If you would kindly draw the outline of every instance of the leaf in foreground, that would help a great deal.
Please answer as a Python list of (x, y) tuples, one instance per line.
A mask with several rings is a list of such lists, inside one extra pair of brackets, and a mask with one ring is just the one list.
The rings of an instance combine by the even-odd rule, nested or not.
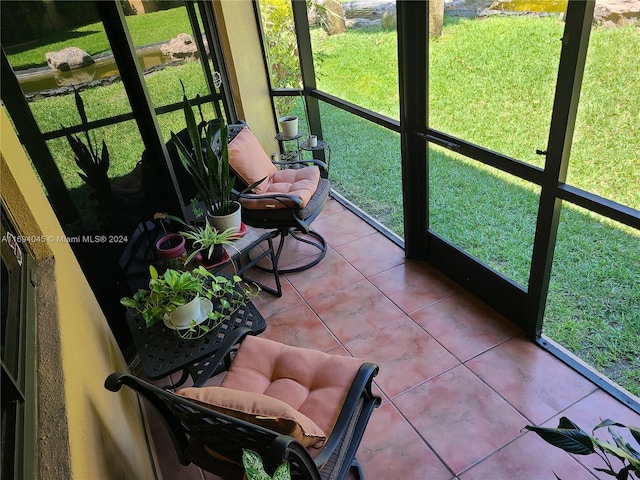
[(562, 417), (559, 428), (552, 428), (532, 426), (524, 426), (528, 430), (533, 431), (539, 435), (545, 441), (567, 452), (580, 455), (588, 455), (594, 453), (595, 451), (592, 441), (589, 435), (581, 429), (564, 417)]

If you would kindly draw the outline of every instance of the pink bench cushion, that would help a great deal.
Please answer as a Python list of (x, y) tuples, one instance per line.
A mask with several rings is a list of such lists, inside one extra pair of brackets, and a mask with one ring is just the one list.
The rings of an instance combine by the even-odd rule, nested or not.
[[(275, 166), (271, 161), (256, 138), (248, 127), (244, 127), (232, 141), (228, 144), (229, 161), (229, 165), (237, 176), (240, 177), (247, 186), (252, 184), (266, 177), (271, 177), (277, 170)], [(265, 193), (268, 178), (253, 189), (255, 193)]]
[(333, 429), (350, 387), (363, 361), (352, 357), (328, 354), (315, 350), (290, 346), (259, 337), (249, 336), (244, 340), (221, 385), (231, 389), (259, 393), (285, 402), (297, 411), (309, 418), (328, 436)]

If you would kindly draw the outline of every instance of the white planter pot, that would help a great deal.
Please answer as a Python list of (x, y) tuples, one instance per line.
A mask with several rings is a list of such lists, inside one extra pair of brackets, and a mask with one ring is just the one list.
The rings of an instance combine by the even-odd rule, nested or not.
[(186, 304), (179, 307), (169, 315), (168, 320), (164, 323), (171, 328), (180, 329), (188, 328), (192, 320), (199, 324), (202, 318), (202, 306), (200, 297), (196, 297), (191, 301)]
[(235, 228), (237, 232), (240, 232), (242, 215), (241, 217), (241, 205), (237, 202), (232, 202), (238, 207), (235, 211), (230, 214), (226, 215), (221, 215), (209, 214), (209, 217), (212, 224), (217, 230), (222, 231), (226, 230), (229, 228)]
[(280, 126), (283, 133), (285, 137), (295, 137), (298, 133), (298, 116), (284, 116), (279, 119)]

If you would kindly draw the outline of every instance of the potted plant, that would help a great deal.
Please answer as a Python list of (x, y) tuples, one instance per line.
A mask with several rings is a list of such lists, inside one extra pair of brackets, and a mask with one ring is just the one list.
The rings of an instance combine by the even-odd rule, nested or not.
[[(218, 230), (210, 224), (208, 217), (204, 219), (204, 225), (200, 224), (192, 225), (179, 218), (169, 214), (164, 213), (155, 215), (163, 219), (168, 219), (179, 223), (186, 227), (186, 230), (181, 231), (175, 235), (184, 240), (186, 253), (186, 240), (190, 241), (193, 250), (189, 256), (184, 255), (183, 264), (186, 265), (195, 258), (198, 264), (210, 268), (222, 262), (225, 256), (224, 246), (232, 246), (234, 241), (241, 235), (233, 227), (222, 231)], [(192, 204), (193, 211), (197, 218), (201, 218), (204, 214), (195, 204)], [(169, 240), (173, 235), (167, 234), (161, 238)]]
[(147, 327), (152, 327), (157, 321), (163, 321), (167, 327), (176, 331), (182, 338), (196, 338), (205, 334), (233, 315), (236, 310), (244, 305), (257, 294), (258, 290), (240, 286), (241, 278), (236, 275), (230, 278), (213, 274), (201, 266), (191, 271), (167, 269), (161, 276), (153, 265), (149, 266), (150, 273), (149, 290), (141, 289), (131, 297), (123, 297), (120, 303), (141, 315)]
[[(292, 109), (296, 102), (295, 97), (292, 97), (293, 101), (292, 103), (285, 106), (278, 120), (284, 139), (293, 139), (298, 137), (299, 131), (299, 118), (291, 113)], [(310, 129), (309, 119), (306, 106), (306, 102), (304, 97), (302, 88), (300, 86), (298, 94), (302, 99), (303, 106), (305, 111), (306, 124), (308, 129)]]
[(157, 250), (164, 259), (170, 260), (182, 257), (186, 254), (186, 242), (184, 237), (178, 233), (167, 233), (158, 240), (155, 245)]
[(293, 115), (285, 115), (287, 116), (280, 117), (279, 121), (282, 132), (285, 138), (292, 138), (297, 136), (298, 132), (298, 117)]
[(182, 264), (186, 264), (186, 241), (183, 235), (178, 233), (167, 232), (165, 225), (163, 220), (168, 219), (181, 220), (164, 213), (156, 213), (154, 216), (154, 220), (159, 220), (164, 232), (164, 235), (158, 239), (155, 245), (156, 249), (162, 258), (169, 262), (171, 266), (177, 267)]
[(188, 135), (193, 148), (189, 147), (182, 142), (176, 134), (172, 132), (171, 136), (177, 147), (179, 156), (184, 167), (191, 175), (199, 193), (200, 198), (204, 203), (215, 227), (219, 230), (223, 231), (229, 228), (235, 228), (239, 232), (241, 224), (241, 205), (232, 198), (235, 177), (230, 174), (228, 150), (228, 133), (226, 124), (223, 120), (220, 125), (220, 142), (218, 147), (214, 148), (213, 141), (216, 130), (215, 124), (208, 123), (202, 127), (197, 124), (191, 105), (185, 93), (183, 84), (183, 108)]
[(189, 230), (180, 232), (184, 237), (192, 242), (193, 251), (186, 260), (186, 264), (195, 258), (199, 265), (208, 266), (210, 267), (218, 264), (223, 261), (225, 255), (224, 246), (232, 246), (238, 234), (237, 230), (233, 227), (220, 231), (213, 228), (207, 219), (203, 225), (189, 226)]
[[(552, 445), (572, 454), (585, 455), (596, 454), (603, 460), (607, 468), (594, 468), (595, 470), (619, 479), (629, 479), (636, 478), (631, 474), (640, 472), (640, 452), (638, 446), (634, 447), (611, 427), (627, 428), (635, 440), (640, 446), (640, 427), (628, 426), (606, 419), (592, 429), (591, 436), (566, 417), (562, 417), (557, 428), (540, 427), (531, 425), (526, 425), (525, 429), (535, 432), (544, 440)], [(595, 437), (595, 431), (606, 427), (615, 443), (613, 444)], [(616, 472), (612, 463), (608, 457), (607, 452), (622, 461), (622, 468)]]

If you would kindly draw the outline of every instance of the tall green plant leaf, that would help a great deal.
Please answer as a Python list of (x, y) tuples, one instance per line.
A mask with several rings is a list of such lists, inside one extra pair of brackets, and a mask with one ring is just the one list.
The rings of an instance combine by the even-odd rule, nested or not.
[(614, 421), (610, 419), (606, 419), (599, 424), (593, 428), (592, 433), (595, 433), (596, 430), (602, 428), (614, 426), (628, 429), (636, 442), (640, 445), (640, 428), (633, 426), (627, 426), (623, 424)]
[[(215, 203), (214, 199), (218, 199), (218, 203), (222, 203), (223, 201), (224, 194), (220, 179), (222, 179), (222, 162), (221, 158), (213, 149), (212, 143), (213, 141), (213, 130), (208, 124), (205, 130), (205, 137), (206, 165), (208, 172), (209, 189), (213, 194), (212, 203)], [(215, 205), (211, 205), (212, 209)]]
[[(235, 178), (229, 176), (228, 147), (228, 137), (226, 124), (218, 119), (208, 123), (198, 125), (191, 105), (185, 93), (183, 85), (183, 109), (186, 125), (186, 129), (192, 148), (189, 148), (183, 144), (179, 137), (172, 132), (171, 137), (177, 148), (181, 163), (191, 175), (195, 183), (201, 198), (212, 212), (223, 214), (231, 213), (231, 199)], [(218, 129), (220, 124), (220, 147), (218, 151), (214, 146), (214, 136)]]
[[(559, 428), (552, 428), (532, 426), (525, 426), (526, 429), (535, 432), (545, 441), (561, 449), (570, 453), (582, 455), (588, 455), (594, 453), (595, 451), (591, 438), (588, 434), (564, 417), (562, 417)], [(570, 426), (570, 428), (563, 428), (563, 426)]]
[(640, 471), (640, 453), (633, 446), (628, 443), (614, 430), (610, 427), (616, 427), (625, 428), (629, 430), (636, 441), (640, 444), (640, 428), (621, 424), (610, 419), (606, 419), (599, 424), (593, 429), (593, 433), (600, 428), (607, 428), (610, 435), (615, 442), (616, 446), (603, 442), (598, 439), (594, 439), (596, 445), (604, 451), (607, 451), (620, 459), (629, 461), (631, 471)]
[[(570, 453), (584, 455), (596, 453), (607, 463), (607, 468), (600, 468), (594, 467), (596, 471), (601, 472), (621, 480), (625, 480), (630, 477), (630, 473), (640, 471), (640, 453), (617, 432), (611, 427), (627, 428), (635, 440), (640, 439), (640, 429), (636, 427), (628, 427), (609, 419), (605, 420), (592, 429), (592, 434), (595, 435), (596, 430), (606, 427), (615, 444), (604, 441), (594, 436), (588, 435), (566, 417), (561, 417), (558, 429), (532, 426), (525, 426), (526, 429), (536, 432), (542, 438), (549, 443)], [(624, 467), (616, 473), (613, 469), (607, 454), (611, 454), (623, 462)], [(601, 451), (602, 455), (595, 450)]]
[(195, 182), (198, 189), (202, 193), (206, 192), (208, 184), (207, 181), (207, 173), (204, 167), (204, 163), (203, 154), (201, 148), (200, 132), (194, 116), (193, 111), (186, 95), (183, 95), (183, 111), (185, 119), (187, 133), (191, 144), (191, 149), (181, 141), (177, 135), (172, 132), (171, 137), (177, 148), (180, 159), (186, 170), (190, 172)]

